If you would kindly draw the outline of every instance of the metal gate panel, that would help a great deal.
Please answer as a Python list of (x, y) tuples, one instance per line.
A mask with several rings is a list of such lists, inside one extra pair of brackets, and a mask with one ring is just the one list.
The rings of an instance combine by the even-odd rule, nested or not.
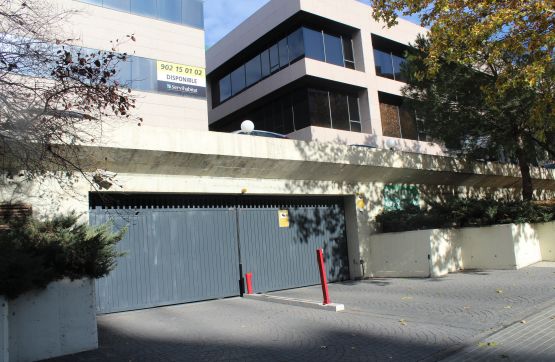
[(239, 225), (243, 271), (253, 273), (253, 287), (256, 292), (262, 292), (319, 284), (318, 267), (316, 261), (316, 248), (323, 248), (327, 271), (327, 277), (330, 282), (345, 280), (349, 278), (345, 221), (343, 208), (339, 204), (331, 205), (297, 206), (285, 207), (289, 213), (290, 227), (279, 227), (278, 218), (278, 211), (284, 207), (259, 207), (238, 209)]
[(129, 227), (124, 239), (118, 244), (118, 250), (126, 253), (123, 257), (119, 258), (117, 268), (106, 277), (96, 281), (97, 312), (104, 313), (166, 305), (239, 295), (236, 221), (234, 212), (230, 209), (164, 208), (122, 209), (104, 209), (98, 208), (90, 210), (90, 224), (96, 225), (112, 220), (115, 228)]

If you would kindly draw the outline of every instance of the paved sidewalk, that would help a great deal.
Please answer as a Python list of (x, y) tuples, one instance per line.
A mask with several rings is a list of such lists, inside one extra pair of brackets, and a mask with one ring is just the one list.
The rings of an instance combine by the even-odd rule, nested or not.
[[(480, 341), (491, 341), (486, 337), (525, 318), (528, 323), (516, 326), (535, 336), (539, 325), (530, 315), (541, 312), (548, 315), (555, 301), (555, 263), (544, 263), (542, 267), (530, 267), (515, 271), (478, 271), (454, 274), (438, 279), (378, 279), (332, 284), (330, 290), (333, 301), (345, 304), (346, 311), (338, 313), (239, 298), (235, 298), (98, 316), (100, 346), (98, 350), (60, 358), (55, 361), (319, 361), (438, 361), (458, 351), (468, 352), (463, 348), (476, 346)], [(321, 299), (321, 287), (316, 286), (275, 293), (306, 299)], [(539, 355), (530, 349), (539, 343), (528, 344), (518, 353), (520, 347), (510, 342), (516, 348), (507, 352), (511, 362)], [(505, 346), (505, 340), (499, 339), (498, 344)]]
[(555, 361), (555, 305), (541, 312), (520, 321), (482, 340), (476, 344), (468, 347), (448, 358), (442, 361), (447, 362), (480, 361), (519, 361), (550, 362)]

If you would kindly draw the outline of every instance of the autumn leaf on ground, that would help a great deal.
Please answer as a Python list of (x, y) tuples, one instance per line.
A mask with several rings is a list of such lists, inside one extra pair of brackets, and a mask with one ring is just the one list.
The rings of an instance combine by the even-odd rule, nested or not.
[(477, 345), (480, 347), (495, 347), (497, 346), (497, 342), (481, 342)]
[(407, 325), (406, 320), (402, 319), (398, 321), (400, 322), (400, 324), (404, 326), (406, 326)]

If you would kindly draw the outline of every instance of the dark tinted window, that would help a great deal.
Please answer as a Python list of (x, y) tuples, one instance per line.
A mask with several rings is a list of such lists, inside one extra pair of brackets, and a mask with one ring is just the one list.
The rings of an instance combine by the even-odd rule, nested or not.
[(203, 3), (198, 0), (183, 0), (182, 7), (182, 19), (183, 23), (189, 25), (200, 28), (204, 28)]
[(303, 28), (303, 32), (305, 51), (305, 55), (310, 58), (322, 61), (325, 61), (324, 48), (323, 43), (322, 32), (311, 30), (313, 29)]
[(415, 117), (413, 111), (404, 106), (399, 106), (399, 113), (401, 128), (401, 133), (403, 138), (407, 139), (418, 140), (418, 135)]
[(274, 44), (269, 50), (270, 54), (270, 70), (273, 74), (273, 72), (278, 70), (279, 68), (279, 55), (278, 44)]
[(245, 88), (245, 67), (241, 66), (231, 73), (231, 83), (232, 95), (234, 95), (241, 91)]
[(354, 132), (361, 132), (361, 123), (357, 122), (351, 122), (351, 131)]
[(130, 11), (130, 0), (104, 0), (103, 3), (104, 7), (112, 9), (127, 11)]
[(303, 35), (302, 29), (301, 28), (288, 36), (289, 59), (290, 63), (304, 56), (304, 52)]
[(310, 89), (308, 92), (309, 106), (311, 125), (316, 126), (331, 128), (330, 114), (328, 92), (314, 89)]
[(221, 102), (231, 97), (231, 80), (230, 75), (227, 75), (219, 81), (220, 102)]
[(392, 58), (394, 74), (394, 79), (400, 81), (406, 82), (406, 78), (404, 76), (401, 71), (402, 70), (402, 66), (405, 62), (405, 59), (401, 57), (394, 55), (393, 54)]
[(339, 37), (327, 34), (324, 34), (324, 42), (325, 46), (326, 62), (333, 64), (342, 66), (344, 65), (343, 58), (342, 45), (341, 38)]
[(374, 57), (376, 73), (377, 75), (393, 79), (394, 78), (393, 73), (392, 61), (391, 54), (375, 49), (374, 50)]
[(269, 54), (269, 50), (266, 50), (261, 53), (261, 66), (262, 76), (263, 78), (269, 75), (270, 75), (270, 65)]
[(254, 58), (248, 62), (247, 62), (245, 66), (246, 76), (246, 86), (248, 87), (257, 82), (261, 79), (261, 68), (260, 57), (259, 55)]
[(330, 92), (330, 99), (332, 122), (332, 127), (335, 129), (350, 130), (349, 118), (348, 105), (347, 95), (342, 94), (333, 92)]
[(285, 39), (280, 40), (278, 44), (279, 48), (279, 58), (280, 68), (284, 68), (284, 67), (288, 66), (289, 62), (288, 48), (287, 43), (287, 38), (283, 38)]
[(181, 22), (182, 9), (181, 4), (181, 0), (158, 0), (158, 11), (160, 19), (172, 22)]
[(284, 128), (282, 110), (282, 104), (281, 100), (277, 100), (272, 103), (271, 113), (272, 117), (273, 131), (279, 133), (283, 133)]
[(292, 132), (296, 129), (294, 127), (293, 117), (293, 113), (292, 106), (291, 97), (287, 96), (283, 98), (282, 105), (282, 109), (283, 123), (284, 127), (282, 132), (281, 133), (287, 134)]
[(359, 121), (360, 123), (360, 115), (359, 111), (358, 98), (354, 96), (349, 96), (349, 108), (350, 120), (353, 121)]
[(344, 59), (349, 61), (354, 62), (354, 54), (352, 45), (352, 41), (351, 39), (347, 37), (343, 37), (342, 39), (343, 45), (343, 49)]
[(293, 93), (291, 98), (294, 114), (294, 124), (296, 130), (302, 129), (310, 126), (310, 121), (308, 105), (307, 91), (303, 89), (304, 90), (299, 90)]
[(157, 12), (157, 5), (156, 1), (133, 0), (131, 0), (131, 12), (141, 15), (153, 17), (156, 16)]
[(343, 45), (343, 52), (345, 63), (345, 67), (352, 69), (355, 69), (354, 54), (353, 50), (352, 41), (351, 39), (347, 37), (343, 37), (342, 39)]

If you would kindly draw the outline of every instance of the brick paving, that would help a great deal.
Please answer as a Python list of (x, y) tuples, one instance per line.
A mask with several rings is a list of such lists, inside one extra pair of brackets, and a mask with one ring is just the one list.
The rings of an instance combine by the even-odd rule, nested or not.
[[(377, 279), (329, 285), (333, 301), (345, 304), (346, 311), (337, 313), (238, 298), (234, 298), (101, 316), (98, 318), (100, 342), (100, 349), (54, 360), (57, 361), (420, 361), (434, 361), (491, 350), (495, 351), (490, 358), (518, 361), (526, 358), (552, 360), (552, 342), (548, 340), (543, 344), (535, 341), (552, 336), (553, 319), (545, 319), (555, 306), (555, 263), (544, 263), (539, 267), (530, 267), (515, 271), (484, 271), (453, 274), (441, 279)], [(320, 299), (320, 288), (316, 286), (278, 292), (274, 294), (306, 299)], [(514, 342), (522, 332), (530, 342), (520, 347)], [(500, 347), (509, 346), (511, 350), (499, 353)], [(486, 344), (495, 339), (499, 340), (495, 347)], [(513, 324), (526, 319), (527, 323)], [(529, 317), (538, 313), (538, 317)]]

